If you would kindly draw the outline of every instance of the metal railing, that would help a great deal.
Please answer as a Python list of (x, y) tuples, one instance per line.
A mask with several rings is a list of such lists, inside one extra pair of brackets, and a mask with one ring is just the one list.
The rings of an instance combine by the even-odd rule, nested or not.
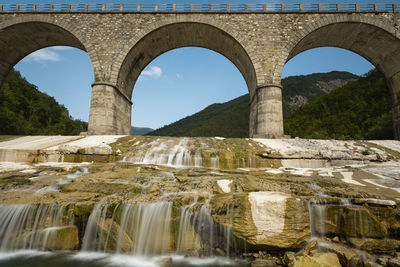
[(186, 13), (195, 12), (252, 12), (263, 12), (278, 13), (285, 12), (289, 13), (296, 12), (381, 12), (400, 12), (400, 4), (0, 4), (0, 13), (31, 12), (109, 12), (167, 12)]

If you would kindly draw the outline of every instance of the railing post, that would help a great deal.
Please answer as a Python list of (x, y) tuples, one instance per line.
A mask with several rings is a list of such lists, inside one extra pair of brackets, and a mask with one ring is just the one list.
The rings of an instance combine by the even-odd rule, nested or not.
[(322, 4), (318, 4), (318, 11), (321, 12), (322, 10)]
[(139, 11), (140, 13), (141, 9), (141, 4), (139, 2), (137, 5), (137, 11)]
[(212, 11), (212, 4), (208, 4), (208, 11)]
[(50, 4), (49, 9), (50, 12), (53, 12), (54, 10), (54, 5), (52, 4)]
[(194, 10), (194, 4), (190, 4), (190, 11), (193, 12)]
[(121, 3), (120, 6), (120, 11), (123, 11), (124, 9), (124, 4)]
[(32, 7), (32, 11), (35, 12), (36, 12), (36, 4), (33, 4)]
[(0, 4), (0, 12), (3, 12), (3, 6), (4, 5)]
[(355, 11), (358, 12), (359, 12), (359, 4), (355, 4)]
[(71, 10), (71, 4), (67, 4), (67, 12), (70, 12)]
[(393, 10), (393, 12), (397, 12), (397, 4), (393, 4), (392, 6)]
[(248, 4), (244, 4), (244, 10), (247, 11), (248, 11)]
[(336, 8), (338, 12), (341, 11), (341, 7), (340, 4), (336, 4)]
[(176, 4), (172, 4), (172, 11), (175, 12), (176, 10)]
[(285, 4), (281, 4), (281, 11), (284, 12), (285, 10)]
[(226, 11), (228, 11), (229, 13), (230, 9), (230, 4), (226, 4)]
[(87, 12), (88, 12), (88, 4), (85, 4), (84, 7), (84, 11)]
[(16, 4), (15, 10), (17, 13), (20, 9), (20, 5), (18, 4)]
[(374, 4), (374, 11), (378, 11), (378, 4)]
[(106, 11), (106, 4), (102, 4), (102, 12)]
[(157, 4), (155, 4), (154, 8), (154, 12), (155, 10), (157, 12), (159, 8), (159, 5)]
[(299, 10), (302, 11), (304, 10), (304, 5), (302, 4), (299, 5)]

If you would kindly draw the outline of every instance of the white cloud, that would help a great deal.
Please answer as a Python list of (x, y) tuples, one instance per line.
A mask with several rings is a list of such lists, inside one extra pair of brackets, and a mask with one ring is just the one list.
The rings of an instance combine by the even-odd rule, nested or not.
[(60, 51), (70, 50), (74, 48), (73, 47), (65, 46), (55, 46), (47, 49), (50, 49)]
[(60, 61), (61, 59), (60, 55), (54, 51), (53, 52), (52, 48), (47, 48), (39, 50), (38, 50), (32, 53), (25, 58), (28, 62), (33, 61), (40, 62), (38, 63), (43, 63), (46, 61)]
[(179, 80), (182, 76), (181, 74), (177, 73), (176, 76)]
[(158, 78), (162, 76), (162, 69), (160, 67), (156, 66), (153, 66), (148, 69), (143, 71), (142, 72), (141, 74), (145, 76), (153, 77), (154, 78)]

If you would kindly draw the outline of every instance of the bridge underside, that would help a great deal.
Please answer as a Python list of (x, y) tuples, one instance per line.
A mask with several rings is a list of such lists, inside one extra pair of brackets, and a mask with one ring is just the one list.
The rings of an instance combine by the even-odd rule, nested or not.
[(364, 23), (345, 22), (332, 24), (319, 28), (303, 38), (293, 49), (289, 55), (288, 60), (300, 53), (306, 50), (318, 47), (337, 47), (346, 49), (354, 52), (369, 60), (386, 78), (387, 82), (392, 94), (392, 102), (393, 133), (395, 139), (400, 140), (400, 40), (391, 34), (384, 30), (375, 26)]
[(249, 129), (250, 137), (269, 138), (279, 138), (284, 136), (283, 127), (281, 75), (285, 63), (298, 54), (309, 49), (326, 46), (344, 48), (363, 56), (373, 64), (385, 75), (392, 94), (393, 127), (395, 139), (400, 139), (400, 17), (398, 12), (366, 13), (319, 13), (307, 12), (299, 14), (237, 13), (224, 12), (189, 14), (172, 12), (163, 14), (159, 13), (77, 12), (25, 14), (0, 12), (0, 85), (11, 68), (20, 60), (36, 50), (50, 46), (69, 46), (78, 48), (88, 52), (94, 68), (95, 80), (92, 86), (92, 93), (88, 134), (130, 134), (132, 91), (138, 77), (145, 67), (154, 59), (163, 53), (176, 48), (192, 46), (207, 48), (224, 55), (239, 69), (247, 83), (250, 96), (250, 107)]

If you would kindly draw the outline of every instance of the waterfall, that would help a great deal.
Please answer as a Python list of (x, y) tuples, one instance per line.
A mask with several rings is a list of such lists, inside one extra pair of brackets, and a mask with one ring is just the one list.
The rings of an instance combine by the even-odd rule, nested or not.
[(170, 246), (171, 220), (172, 202), (157, 202), (159, 203), (139, 204), (127, 204), (123, 205), (121, 220), (121, 229), (120, 236), (122, 231), (128, 234), (131, 238), (133, 242), (133, 253), (136, 255), (150, 255), (166, 253)]
[(188, 167), (192, 166), (201, 167), (202, 161), (201, 154), (200, 156), (197, 154), (193, 157), (191, 152), (188, 147), (188, 138), (181, 138), (177, 144), (172, 140), (162, 140), (159, 138), (147, 145), (151, 146), (148, 148), (144, 147), (139, 151), (146, 151), (145, 153), (140, 155), (136, 155), (128, 160), (138, 164), (150, 164), (170, 166), (179, 167)]
[(114, 209), (111, 219), (107, 217), (107, 213), (110, 207), (101, 201), (94, 208), (89, 218), (83, 241), (82, 251), (114, 251), (118, 253), (125, 252), (131, 253), (135, 255), (146, 255), (162, 254), (170, 251), (170, 245), (172, 202), (125, 204), (117, 205)]
[(308, 203), (309, 212), (310, 216), (310, 221), (311, 235), (314, 239), (314, 237), (323, 236), (326, 234), (325, 224), (326, 216), (326, 209), (325, 204), (327, 203), (321, 203), (321, 200), (310, 200)]
[(25, 204), (23, 205), (11, 205), (13, 206), (0, 205), (0, 251), (8, 251), (18, 249), (34, 249), (45, 250), (53, 246), (56, 241), (55, 231), (66, 225), (72, 225), (73, 221), (73, 217), (70, 217), (65, 223), (64, 216), (68, 215), (64, 206), (56, 205), (58, 204), (46, 205), (31, 205)]

